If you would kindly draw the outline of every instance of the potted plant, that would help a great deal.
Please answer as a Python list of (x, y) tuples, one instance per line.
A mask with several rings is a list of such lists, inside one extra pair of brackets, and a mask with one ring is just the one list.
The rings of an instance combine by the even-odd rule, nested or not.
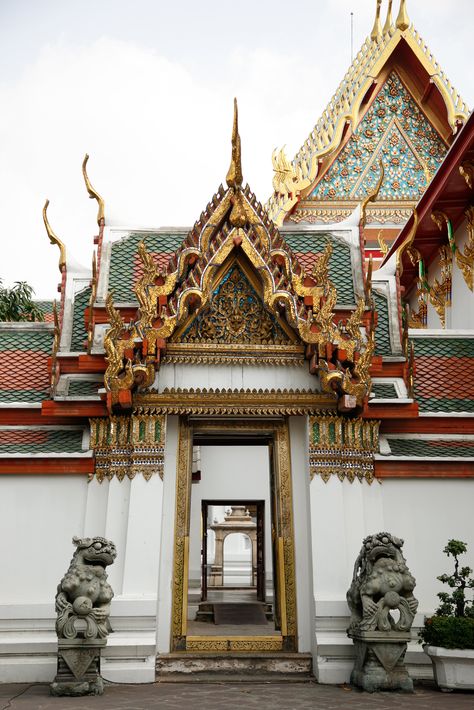
[(448, 542), (443, 551), (449, 557), (454, 558), (454, 570), (452, 574), (442, 574), (436, 578), (449, 587), (450, 592), (441, 592), (437, 595), (441, 603), (433, 616), (425, 619), (424, 627), (420, 631), (421, 642), (425, 644), (423, 648), (432, 660), (435, 679), (441, 690), (466, 689), (474, 689), (474, 601), (473, 596), (474, 584), (473, 571), (469, 566), (460, 567), (459, 557), (468, 551), (466, 543), (453, 539)]

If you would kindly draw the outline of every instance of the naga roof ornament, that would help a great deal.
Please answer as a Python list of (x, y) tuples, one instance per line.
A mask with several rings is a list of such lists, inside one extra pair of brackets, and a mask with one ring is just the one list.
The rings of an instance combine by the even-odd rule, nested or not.
[[(386, 81), (386, 66), (396, 66), (392, 60), (400, 44), (407, 45), (410, 51), (404, 54), (406, 61), (421, 68), (427, 83), (426, 87), (417, 99), (421, 116), (426, 109), (426, 98), (435, 86), (443, 101), (446, 109), (446, 116), (440, 118), (444, 133), (440, 140), (443, 146), (467, 119), (469, 110), (441, 68), (434, 56), (408, 18), (405, 0), (401, 0), (395, 26), (392, 21), (392, 0), (389, 0), (385, 23), (382, 30), (380, 20), (381, 0), (377, 0), (375, 20), (372, 30), (354, 59), (343, 80), (307, 139), (293, 159), (289, 160), (283, 150), (273, 152), (272, 159), (274, 173), (273, 184), (274, 192), (266, 206), (271, 217), (279, 227), (299, 201), (314, 199), (311, 194), (319, 180), (327, 177), (328, 168), (346, 142), (348, 136), (353, 135), (367, 113), (367, 107)], [(344, 180), (336, 188), (337, 198), (360, 201), (360, 195), (349, 197)], [(393, 126), (397, 118), (395, 114), (388, 130), (403, 143), (406, 138), (399, 125)], [(399, 199), (397, 181), (393, 179), (394, 189), (391, 200)], [(424, 158), (415, 150), (416, 162), (423, 164)], [(330, 196), (316, 198), (325, 201), (335, 199)], [(366, 143), (374, 143), (375, 133)], [(363, 151), (367, 148), (366, 144), (357, 147)], [(409, 112), (412, 106), (401, 106)], [(417, 194), (410, 207), (419, 199)], [(413, 146), (408, 145), (407, 152), (411, 152)], [(394, 155), (399, 161), (401, 156)]]
[(50, 240), (51, 244), (58, 246), (60, 251), (59, 262), (59, 270), (62, 274), (66, 266), (66, 248), (64, 244), (57, 236), (52, 229), (47, 216), (47, 209), (49, 205), (49, 199), (46, 199), (43, 209), (43, 219), (46, 231)]
[(99, 227), (104, 223), (105, 219), (105, 203), (103, 199), (96, 190), (92, 186), (88, 176), (86, 167), (90, 156), (86, 153), (82, 165), (82, 170), (85, 183), (90, 199), (94, 199), (97, 201), (98, 205), (97, 224), (98, 222)]
[[(328, 267), (332, 251), (330, 242), (317, 259), (311, 274), (307, 274), (248, 186), (242, 187), (241, 146), (238, 128), (238, 110), (235, 101), (232, 137), (232, 156), (227, 178), (227, 190), (221, 185), (164, 270), (159, 269), (143, 242), (138, 246), (144, 272), (134, 287), (139, 307), (134, 321), (125, 324), (119, 310), (114, 307), (112, 293), (108, 295), (106, 305), (110, 326), (103, 339), (108, 367), (104, 379), (109, 410), (131, 409), (133, 402), (133, 392), (147, 390), (154, 382), (155, 374), (166, 355), (167, 347), (184, 340), (189, 326), (198, 315), (208, 311), (225, 275), (231, 274), (233, 265), (248, 269), (259, 291), (263, 305), (275, 322), (292, 334), (292, 340), (300, 343), (309, 362), (310, 372), (320, 376), (323, 389), (328, 392), (353, 396), (353, 407), (362, 404), (370, 389), (369, 369), (374, 347), (374, 319), (367, 316), (364, 296), (360, 298), (356, 309), (346, 322), (335, 323), (334, 309), (337, 301), (337, 289), (329, 278)], [(199, 340), (193, 340), (192, 347), (199, 349)]]

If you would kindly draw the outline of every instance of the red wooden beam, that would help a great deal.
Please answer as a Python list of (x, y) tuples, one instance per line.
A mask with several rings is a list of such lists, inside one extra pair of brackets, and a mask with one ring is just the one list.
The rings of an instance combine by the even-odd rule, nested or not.
[(421, 415), (416, 419), (399, 420), (395, 419), (382, 421), (380, 429), (380, 432), (386, 434), (391, 433), (395, 434), (400, 433), (416, 433), (439, 434), (453, 434), (457, 433), (468, 434), (474, 434), (474, 417), (450, 417), (449, 415), (440, 417), (424, 417)]
[(474, 461), (448, 461), (444, 460), (436, 461), (429, 461), (422, 458), (418, 460), (401, 461), (389, 460), (384, 461), (378, 460), (375, 461), (375, 476), (380, 479), (397, 478), (450, 478), (474, 478)]
[(47, 400), (42, 403), (42, 413), (47, 417), (56, 417), (61, 416), (70, 418), (73, 417), (95, 417), (107, 415), (107, 409), (105, 403), (101, 401), (59, 401)]
[(43, 475), (47, 474), (72, 475), (85, 475), (94, 473), (95, 463), (94, 458), (38, 458), (26, 457), (24, 458), (4, 458), (0, 459), (0, 474), (11, 475)]
[(414, 403), (396, 404), (381, 404), (365, 405), (362, 416), (367, 419), (395, 419), (418, 418), (419, 414), (418, 404), (415, 401)]

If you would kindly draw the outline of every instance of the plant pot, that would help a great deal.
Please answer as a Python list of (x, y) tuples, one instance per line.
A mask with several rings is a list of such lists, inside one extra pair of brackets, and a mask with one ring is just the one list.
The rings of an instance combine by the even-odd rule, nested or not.
[(426, 645), (422, 647), (432, 661), (435, 679), (438, 686), (442, 690), (452, 690), (456, 689), (465, 690), (474, 690), (474, 649), (448, 649), (441, 647)]

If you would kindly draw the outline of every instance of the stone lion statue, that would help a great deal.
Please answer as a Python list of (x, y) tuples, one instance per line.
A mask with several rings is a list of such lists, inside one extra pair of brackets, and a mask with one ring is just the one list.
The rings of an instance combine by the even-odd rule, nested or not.
[[(346, 596), (351, 613), (349, 632), (366, 631), (410, 631), (418, 604), (413, 594), (416, 582), (409, 570), (401, 550), (404, 541), (385, 531), (365, 538), (360, 553), (355, 562), (352, 582)], [(397, 611), (398, 620), (392, 614)]]
[(80, 638), (89, 639), (104, 638), (108, 635), (109, 627), (108, 620), (113, 592), (107, 581), (106, 567), (112, 564), (117, 554), (114, 543), (102, 537), (84, 538), (73, 537), (72, 541), (76, 548), (68, 570), (58, 586), (55, 601), (55, 608), (57, 614), (56, 631), (59, 638), (68, 639)]

